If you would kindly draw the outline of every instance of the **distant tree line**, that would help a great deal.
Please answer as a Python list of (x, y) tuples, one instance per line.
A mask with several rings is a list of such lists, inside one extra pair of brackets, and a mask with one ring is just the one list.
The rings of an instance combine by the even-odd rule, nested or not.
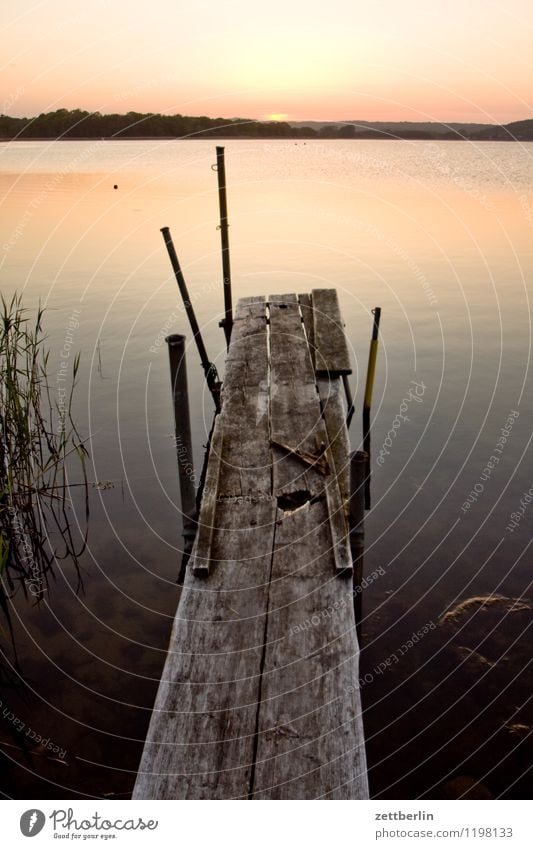
[(78, 109), (74, 110), (59, 109), (53, 112), (43, 113), (33, 118), (15, 118), (0, 114), (0, 139), (72, 139), (103, 138), (110, 139), (133, 138), (207, 138), (336, 139), (380, 139), (393, 137), (407, 139), (449, 140), (469, 138), (479, 140), (533, 140), (533, 119), (503, 126), (489, 127), (481, 131), (468, 134), (455, 129), (411, 129), (408, 124), (392, 132), (386, 130), (386, 123), (379, 121), (379, 127), (357, 127), (353, 124), (327, 124), (318, 127), (294, 126), (287, 122), (263, 122), (238, 118), (231, 119), (130, 112), (123, 114), (110, 114), (92, 113)]
[(233, 137), (254, 138), (303, 138), (320, 136), (313, 128), (294, 128), (286, 122), (261, 122), (243, 119), (210, 118), (205, 116), (196, 117), (132, 112), (125, 114), (110, 114), (92, 113), (77, 109), (72, 111), (61, 109), (53, 112), (43, 113), (34, 118), (13, 118), (4, 115), (0, 116), (0, 137), (7, 139), (34, 139), (139, 138), (183, 138), (212, 137), (229, 138)]

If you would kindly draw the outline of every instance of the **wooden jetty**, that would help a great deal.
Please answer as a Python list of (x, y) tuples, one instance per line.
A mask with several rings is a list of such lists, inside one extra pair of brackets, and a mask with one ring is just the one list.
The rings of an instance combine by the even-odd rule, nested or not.
[(134, 799), (356, 799), (369, 798), (358, 677), (358, 656), (349, 532), (350, 474), (349, 445), (342, 377), (352, 370), (335, 290), (315, 290), (309, 295), (276, 295), (239, 300), (235, 313), (219, 412), (215, 419), (196, 539), (188, 566), (134, 791)]

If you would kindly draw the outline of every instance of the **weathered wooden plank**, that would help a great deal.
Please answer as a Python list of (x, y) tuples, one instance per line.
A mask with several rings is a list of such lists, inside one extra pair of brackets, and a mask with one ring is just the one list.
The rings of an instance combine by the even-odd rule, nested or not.
[(239, 299), (234, 316), (234, 321), (249, 318), (262, 317), (264, 314), (266, 303), (266, 299), (264, 295), (258, 296), (247, 296)]
[(230, 498), (217, 503), (217, 530), (213, 542), (213, 558), (216, 563), (208, 579), (197, 579), (188, 571), (175, 620), (166, 662), (133, 795), (133, 799), (210, 799), (247, 798), (250, 790), (264, 639), (268, 586), (273, 544), (275, 505), (273, 499), (239, 502)]
[[(250, 359), (250, 351), (256, 349), (250, 337), (266, 333), (266, 326), (267, 318), (266, 311), (267, 307), (265, 296), (242, 299), (239, 300), (235, 311), (234, 322), (235, 326), (232, 331), (231, 344), (227, 356), (225, 382), (228, 377), (228, 369), (237, 370), (240, 364)], [(260, 357), (257, 362), (262, 364), (264, 358)], [(264, 364), (259, 367), (264, 368)]]
[(325, 490), (332, 538), (332, 548), (335, 565), (337, 572), (351, 574), (353, 568), (349, 544), (349, 530), (346, 512), (346, 507), (341, 497), (339, 486), (332, 463), (333, 473), (327, 478)]
[(360, 696), (358, 688), (358, 651), (350, 580), (331, 577), (331, 540), (328, 530), (328, 516), (323, 500), (289, 512), (278, 512), (267, 625), (265, 654), (258, 725), (257, 751), (252, 799), (310, 799), (320, 797), (339, 799), (368, 798), (368, 791)]
[(288, 446), (319, 458), (323, 453), (326, 436), (321, 416), (313, 368), (296, 296), (269, 296), (270, 328), (270, 428), (273, 445), (273, 492), (277, 495), (299, 491), (308, 491), (312, 497), (323, 491), (324, 484), (323, 476), (311, 466), (292, 455), (280, 446)]
[(346, 411), (345, 395), (341, 381), (337, 378), (319, 377), (317, 383), (322, 412), (326, 427), (328, 443), (332, 452), (342, 500), (346, 507), (346, 515), (348, 515), (348, 506), (350, 495), (350, 467), (349, 463), (350, 449), (350, 443), (348, 430), (346, 426)]
[[(315, 498), (321, 493), (326, 492), (333, 543), (333, 554), (337, 571), (351, 570), (347, 517), (347, 510), (336, 479), (334, 457), (328, 446), (328, 438), (320, 404), (314, 371), (296, 300), (285, 296), (270, 296), (269, 300), (270, 312), (270, 342), (271, 376), (270, 427), (274, 459), (273, 494), (283, 497), (291, 496), (296, 503)], [(287, 446), (309, 457), (315, 456), (318, 460), (326, 459), (329, 467), (326, 475), (295, 454), (287, 453)]]
[(331, 467), (331, 475), (326, 482), (326, 492), (337, 571), (353, 570), (350, 546), (349, 529), (350, 468), (349, 463), (350, 449), (349, 436), (346, 424), (346, 411), (344, 403), (344, 394), (339, 379), (317, 378), (317, 385), (327, 436), (329, 462)]
[(317, 374), (335, 376), (352, 373), (349, 352), (340, 311), (336, 289), (313, 289), (312, 293), (313, 315), (314, 326), (313, 331), (315, 350), (315, 363)]
[(221, 418), (224, 432), (223, 456), (219, 486), (219, 497), (248, 497), (254, 495), (270, 496), (272, 491), (271, 476), (271, 454), (269, 442), (269, 372), (266, 303), (264, 299), (254, 299), (251, 303), (238, 301), (226, 367), (223, 389)]
[(313, 366), (315, 366), (314, 328), (313, 315), (313, 308), (310, 294), (299, 294), (298, 299), (303, 321)]
[(190, 561), (190, 568), (196, 576), (208, 576), (210, 567), (212, 542), (215, 526), (215, 519), (221, 463), (223, 439), (223, 431), (221, 417), (217, 415), (212, 435), (208, 462), (200, 512), (198, 520), (198, 528), (195, 543)]

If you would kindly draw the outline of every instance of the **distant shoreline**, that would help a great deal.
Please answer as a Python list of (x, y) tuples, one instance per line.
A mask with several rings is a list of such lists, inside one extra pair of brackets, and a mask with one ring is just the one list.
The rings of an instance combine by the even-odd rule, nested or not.
[(5, 142), (23, 140), (45, 141), (132, 140), (224, 140), (239, 139), (308, 141), (337, 139), (349, 141), (368, 140), (449, 141), (533, 141), (533, 119), (499, 125), (472, 123), (414, 121), (359, 121), (319, 122), (260, 121), (242, 118), (212, 118), (205, 116), (192, 116), (129, 112), (125, 114), (109, 114), (93, 113), (79, 109), (70, 110), (60, 109), (31, 118), (15, 118), (0, 114), (0, 140)]

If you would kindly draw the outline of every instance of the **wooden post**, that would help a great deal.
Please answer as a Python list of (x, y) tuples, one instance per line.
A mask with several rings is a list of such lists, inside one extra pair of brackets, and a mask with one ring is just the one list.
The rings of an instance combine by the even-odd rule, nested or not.
[(350, 507), (349, 514), (350, 536), (350, 544), (353, 567), (353, 589), (354, 609), (357, 633), (359, 641), (361, 640), (362, 602), (362, 589), (364, 550), (365, 545), (364, 526), (365, 502), (365, 481), (368, 456), (365, 451), (355, 451), (350, 454)]
[(224, 297), (225, 317), (219, 324), (224, 330), (227, 346), (229, 347), (233, 323), (230, 260), (229, 248), (227, 203), (226, 190), (225, 159), (224, 147), (217, 145), (216, 150), (217, 161), (216, 166), (218, 182), (222, 255), (223, 283)]
[(371, 451), (370, 418), (372, 399), (377, 353), (379, 328), (381, 312), (381, 307), (376, 307), (373, 311), (374, 317), (372, 335), (370, 345), (365, 391), (363, 409), (363, 448), (367, 455), (367, 463), (365, 481), (365, 509), (369, 510), (371, 506), (371, 470), (370, 461)]
[(180, 493), (183, 518), (183, 536), (185, 540), (184, 551), (184, 563), (188, 560), (196, 533), (197, 522), (194, 469), (192, 447), (185, 348), (185, 336), (174, 334), (166, 337), (169, 354), (172, 392), (175, 426), (175, 439), (178, 464)]

